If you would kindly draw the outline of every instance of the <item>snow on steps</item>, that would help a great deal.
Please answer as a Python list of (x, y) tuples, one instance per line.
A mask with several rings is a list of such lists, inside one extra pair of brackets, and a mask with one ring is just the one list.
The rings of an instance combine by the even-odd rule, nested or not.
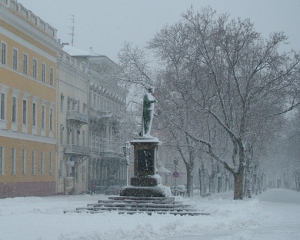
[[(153, 213), (160, 214), (185, 215), (193, 216), (204, 215), (211, 215), (208, 213), (201, 212), (189, 205), (184, 204), (180, 201), (175, 201), (175, 197), (164, 198), (166, 197), (137, 197), (119, 196), (117, 197), (109, 197), (108, 200), (98, 200), (98, 203), (92, 204), (87, 204), (87, 207), (82, 207), (76, 208), (76, 212), (101, 213), (111, 211), (109, 212), (115, 211), (120, 214), (124, 214), (147, 213), (149, 216)], [(66, 213), (71, 211), (65, 211)]]

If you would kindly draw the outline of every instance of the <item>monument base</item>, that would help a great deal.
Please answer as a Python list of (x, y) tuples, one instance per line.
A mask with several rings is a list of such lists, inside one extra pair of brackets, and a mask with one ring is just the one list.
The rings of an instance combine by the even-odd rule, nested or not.
[(134, 186), (143, 186), (148, 187), (155, 186), (159, 184), (161, 184), (161, 178), (157, 173), (156, 175), (140, 176), (135, 176), (131, 178), (131, 185)]
[(120, 196), (133, 197), (169, 197), (171, 196), (171, 192), (170, 187), (167, 187), (163, 185), (159, 184), (159, 185), (149, 187), (143, 186), (132, 186), (122, 187), (120, 194)]

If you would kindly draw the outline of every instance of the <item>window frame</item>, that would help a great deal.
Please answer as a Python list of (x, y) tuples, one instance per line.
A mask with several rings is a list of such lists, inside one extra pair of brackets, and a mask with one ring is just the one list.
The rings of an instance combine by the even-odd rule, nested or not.
[(42, 64), (42, 68), (41, 66), (42, 70), (41, 81), (44, 83), (46, 83), (46, 65), (43, 61)]
[(37, 79), (37, 68), (38, 64), (37, 59), (33, 58), (32, 65), (32, 77), (35, 79)]
[(25, 53), (23, 53), (23, 74), (28, 75), (28, 55)]
[(1, 64), (6, 66), (7, 64), (7, 43), (6, 43), (2, 41), (1, 44)]
[(49, 82), (51, 86), (54, 86), (54, 68), (52, 67), (50, 67), (50, 72), (49, 79), (50, 77), (50, 82)]
[(18, 71), (18, 49), (14, 48), (13, 47), (12, 62), (12, 69), (16, 71)]
[(43, 104), (41, 106), (41, 129), (46, 129), (46, 106), (47, 105)]

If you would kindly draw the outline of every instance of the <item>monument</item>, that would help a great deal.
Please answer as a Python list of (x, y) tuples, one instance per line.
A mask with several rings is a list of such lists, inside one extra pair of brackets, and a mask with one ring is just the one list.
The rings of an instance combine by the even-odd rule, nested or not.
[(134, 175), (131, 179), (131, 186), (123, 187), (121, 191), (120, 196), (147, 197), (167, 197), (171, 196), (171, 192), (169, 187), (162, 185), (160, 176), (157, 172), (157, 153), (158, 147), (161, 143), (158, 138), (152, 137), (150, 133), (154, 114), (154, 104), (156, 101), (153, 95), (154, 89), (153, 87), (148, 88), (148, 93), (145, 94), (143, 100), (143, 107), (142, 122), (141, 131), (138, 137), (135, 138), (130, 142), (134, 149)]

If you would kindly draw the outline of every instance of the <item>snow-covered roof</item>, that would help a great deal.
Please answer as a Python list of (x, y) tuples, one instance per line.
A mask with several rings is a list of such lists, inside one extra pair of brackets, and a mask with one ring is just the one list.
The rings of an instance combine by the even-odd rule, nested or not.
[(62, 50), (68, 53), (69, 55), (74, 56), (100, 56), (100, 55), (90, 52), (76, 48), (69, 45), (64, 45)]

